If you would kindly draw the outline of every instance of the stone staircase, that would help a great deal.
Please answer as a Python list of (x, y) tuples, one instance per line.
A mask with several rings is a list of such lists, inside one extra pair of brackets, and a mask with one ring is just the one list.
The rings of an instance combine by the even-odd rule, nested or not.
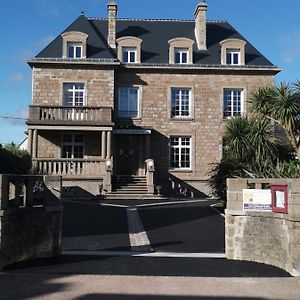
[(150, 193), (148, 193), (147, 186), (147, 181), (146, 176), (121, 175), (113, 176), (112, 181), (112, 192), (106, 194), (106, 199), (161, 199), (161, 197)]

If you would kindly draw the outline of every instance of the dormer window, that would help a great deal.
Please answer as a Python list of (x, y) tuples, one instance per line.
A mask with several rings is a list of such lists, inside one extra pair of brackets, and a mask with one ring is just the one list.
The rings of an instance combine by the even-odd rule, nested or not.
[(226, 64), (229, 65), (240, 65), (240, 49), (226, 49)]
[(175, 64), (187, 64), (189, 60), (188, 61), (189, 53), (189, 49), (185, 48), (175, 48)]
[(133, 47), (129, 48), (130, 47), (123, 47), (122, 50), (122, 62), (125, 63), (136, 63), (137, 61), (137, 49)]
[(67, 43), (68, 53), (68, 58), (82, 58), (83, 47), (81, 43), (77, 43), (69, 42)]
[(246, 43), (244, 40), (236, 39), (228, 39), (220, 42), (221, 50), (221, 64), (224, 65), (230, 65), (234, 66), (245, 65), (245, 49)]
[(169, 44), (169, 63), (172, 64), (192, 64), (193, 62), (193, 47), (194, 41), (190, 39), (186, 38), (174, 38), (168, 42)]
[(117, 39), (117, 55), (119, 60), (124, 63), (141, 63), (141, 46), (142, 40), (136, 37), (130, 36), (127, 36)]
[(62, 55), (63, 58), (86, 58), (87, 46), (87, 41), (88, 35), (85, 33), (74, 31), (69, 31), (71, 32), (66, 32), (61, 35), (63, 40), (63, 44)]

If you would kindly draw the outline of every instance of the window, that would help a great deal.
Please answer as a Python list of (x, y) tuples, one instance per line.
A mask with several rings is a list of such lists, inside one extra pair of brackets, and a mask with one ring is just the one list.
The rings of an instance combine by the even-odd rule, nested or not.
[(175, 48), (175, 64), (187, 64), (189, 60), (188, 57), (189, 49), (183, 48)]
[(127, 47), (122, 49), (122, 62), (125, 63), (136, 63), (137, 52), (136, 48), (127, 48)]
[(226, 64), (231, 65), (240, 65), (240, 50), (238, 49), (226, 49)]
[(68, 58), (82, 58), (83, 47), (81, 43), (69, 43), (67, 44), (68, 52)]
[(64, 96), (63, 98), (64, 106), (69, 106), (80, 107), (84, 106), (84, 101), (85, 91), (84, 84), (82, 83), (64, 83), (63, 87), (64, 91)]
[(64, 158), (76, 159), (77, 158), (82, 158), (84, 157), (83, 146), (83, 136), (79, 134), (64, 134), (62, 137), (62, 145), (61, 149), (62, 149), (61, 157)]
[(191, 137), (183, 137), (177, 136), (175, 137), (170, 137), (170, 168), (173, 169), (183, 169), (190, 170), (191, 168)]
[(224, 93), (223, 97), (224, 103), (223, 102), (224, 108), (224, 118), (226, 118), (234, 116), (238, 116), (242, 114), (243, 112), (243, 105), (242, 101), (243, 91), (240, 89), (224, 89)]
[(119, 89), (118, 108), (118, 115), (119, 117), (128, 118), (138, 118), (139, 116), (139, 103), (138, 88), (121, 88)]
[(190, 118), (191, 116), (191, 90), (187, 88), (172, 88), (171, 91), (171, 117), (174, 118)]

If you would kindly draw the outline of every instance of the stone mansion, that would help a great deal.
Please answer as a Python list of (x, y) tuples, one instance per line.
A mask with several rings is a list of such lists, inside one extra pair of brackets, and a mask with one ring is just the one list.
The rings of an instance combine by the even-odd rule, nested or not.
[(65, 30), (34, 58), (28, 61), (33, 73), (33, 89), (28, 122), (28, 149), (32, 157), (33, 165), (40, 174), (61, 174), (66, 193), (71, 193), (73, 189), (98, 195), (99, 189), (108, 196), (122, 197), (127, 195), (146, 197), (158, 192), (167, 195), (181, 195), (194, 196), (210, 193), (207, 182), (212, 163), (218, 162), (222, 156), (222, 135), (227, 118), (247, 113), (247, 101), (253, 91), (262, 86), (274, 84), (274, 76), (280, 71), (226, 21), (207, 21), (207, 4), (203, 1), (195, 7), (194, 20), (123, 19), (117, 18), (118, 3), (109, 1), (107, 18), (90, 18), (82, 14)]

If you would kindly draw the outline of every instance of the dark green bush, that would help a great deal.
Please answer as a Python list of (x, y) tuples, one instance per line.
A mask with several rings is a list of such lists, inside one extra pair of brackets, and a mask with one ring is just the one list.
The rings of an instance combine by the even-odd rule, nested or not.
[(31, 168), (31, 158), (28, 152), (23, 150), (21, 150), (12, 143), (13, 144), (10, 144), (0, 148), (0, 174), (19, 174), (23, 175), (28, 173)]

